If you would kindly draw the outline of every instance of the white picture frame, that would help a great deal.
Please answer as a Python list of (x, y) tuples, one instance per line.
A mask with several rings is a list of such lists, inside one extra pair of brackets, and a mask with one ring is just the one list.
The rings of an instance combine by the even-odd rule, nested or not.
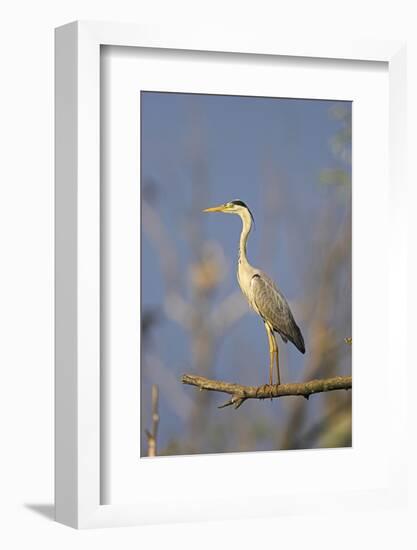
[[(105, 45), (289, 56), (294, 57), (381, 61), (389, 64), (390, 186), (395, 202), (391, 224), (392, 242), (403, 242), (405, 233), (404, 198), (401, 191), (404, 187), (405, 115), (405, 45), (400, 42), (376, 41), (296, 41), (289, 43), (274, 36), (247, 34), (218, 29), (215, 36), (210, 29), (184, 29), (181, 33), (173, 29), (109, 23), (74, 22), (56, 29), (56, 423), (56, 490), (55, 501), (57, 521), (78, 528), (128, 525), (149, 522), (185, 520), (184, 515), (175, 503), (175, 495), (166, 494), (166, 505), (159, 515), (151, 505), (147, 511), (133, 504), (100, 504), (100, 429), (100, 187), (100, 46)], [(397, 406), (395, 449), (390, 455), (390, 475), (383, 490), (371, 490), (352, 495), (341, 492), (336, 499), (334, 495), (296, 494), (271, 507), (271, 513), (302, 512), (312, 507), (327, 509), (338, 504), (344, 507), (370, 506), (375, 504), (392, 505), (405, 499), (404, 442), (401, 422), (405, 417), (404, 399), (405, 391), (406, 360), (404, 355), (398, 359), (396, 367), (397, 391), (392, 398)], [(230, 510), (226, 500), (193, 515), (192, 519), (238, 517), (251, 513), (243, 506)], [(393, 277), (405, 279), (405, 252), (400, 248)], [(395, 304), (390, 302), (391, 314), (405, 313), (405, 296), (401, 292)]]

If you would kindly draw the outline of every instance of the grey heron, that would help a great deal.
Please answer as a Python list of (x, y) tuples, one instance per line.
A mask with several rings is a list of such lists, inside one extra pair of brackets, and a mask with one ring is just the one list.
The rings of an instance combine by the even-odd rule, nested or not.
[(287, 301), (272, 279), (259, 269), (252, 266), (248, 260), (246, 250), (247, 240), (252, 227), (253, 216), (246, 204), (240, 200), (236, 200), (203, 210), (203, 212), (219, 212), (238, 215), (242, 221), (242, 229), (240, 237), (237, 273), (238, 283), (251, 308), (262, 318), (267, 334), (270, 354), (269, 373), (269, 384), (273, 385), (273, 363), (275, 358), (278, 386), (280, 383), (279, 356), (278, 346), (275, 337), (275, 332), (279, 334), (284, 342), (291, 341), (301, 353), (305, 353), (304, 340), (301, 331), (295, 321)]

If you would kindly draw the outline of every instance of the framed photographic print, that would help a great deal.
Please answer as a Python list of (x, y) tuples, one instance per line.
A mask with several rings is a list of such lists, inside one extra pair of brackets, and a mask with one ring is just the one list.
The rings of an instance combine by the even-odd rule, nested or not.
[[(266, 35), (251, 39), (221, 30), (215, 38), (205, 29), (183, 33), (131, 25), (76, 22), (56, 30), (56, 520), (77, 527), (260, 516), (339, 507), (357, 509), (403, 502), (406, 481), (402, 466), (404, 445), (402, 396), (405, 390), (405, 297), (398, 293), (398, 279), (405, 281), (405, 259), (398, 244), (404, 230), (402, 210), (404, 123), (404, 44), (384, 41), (288, 44)], [(395, 363), (398, 393), (388, 392), (389, 365)]]

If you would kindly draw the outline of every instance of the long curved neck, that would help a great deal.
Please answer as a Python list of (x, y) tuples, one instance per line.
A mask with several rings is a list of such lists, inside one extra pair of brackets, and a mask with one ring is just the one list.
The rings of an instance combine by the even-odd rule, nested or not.
[(242, 229), (240, 237), (239, 250), (239, 257), (238, 259), (239, 263), (244, 263), (248, 264), (249, 263), (247, 258), (246, 247), (247, 240), (252, 226), (252, 220), (249, 212), (245, 211), (240, 214), (242, 221)]

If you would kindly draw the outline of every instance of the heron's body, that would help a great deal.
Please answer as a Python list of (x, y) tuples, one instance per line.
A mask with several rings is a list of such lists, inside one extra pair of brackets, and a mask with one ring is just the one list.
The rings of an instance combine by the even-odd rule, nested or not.
[(295, 321), (289, 306), (284, 296), (277, 287), (271, 278), (262, 271), (252, 266), (247, 259), (246, 244), (252, 225), (252, 216), (247, 206), (241, 201), (233, 201), (224, 205), (204, 210), (206, 211), (232, 213), (239, 215), (242, 221), (242, 231), (240, 236), (237, 275), (239, 285), (251, 308), (263, 319), (268, 337), (271, 357), (270, 362), (270, 384), (272, 384), (272, 361), (275, 354), (278, 379), (278, 385), (280, 382), (278, 352), (274, 332), (279, 333), (284, 342), (291, 341), (301, 353), (305, 352), (304, 340), (300, 330)]

